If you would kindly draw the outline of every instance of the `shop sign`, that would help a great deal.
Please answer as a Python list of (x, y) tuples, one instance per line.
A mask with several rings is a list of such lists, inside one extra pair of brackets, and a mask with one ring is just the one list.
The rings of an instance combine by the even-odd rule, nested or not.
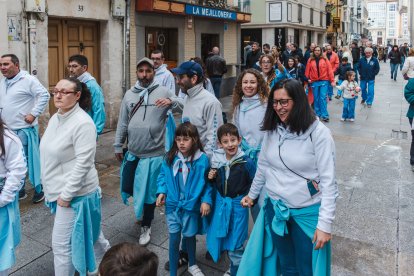
[(232, 20), (236, 21), (237, 17), (237, 16), (236, 12), (233, 12), (229, 11), (210, 8), (206, 7), (191, 5), (187, 4), (186, 7), (186, 14), (191, 15), (205, 17), (215, 18), (219, 19)]

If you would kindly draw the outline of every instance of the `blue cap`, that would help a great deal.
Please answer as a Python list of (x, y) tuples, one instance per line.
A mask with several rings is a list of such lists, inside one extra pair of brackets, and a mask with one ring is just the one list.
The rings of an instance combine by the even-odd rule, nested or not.
[(197, 63), (193, 61), (187, 61), (183, 63), (178, 67), (171, 70), (174, 73), (178, 75), (182, 75), (186, 74), (188, 76), (198, 75), (199, 76), (203, 76), (203, 70), (201, 66)]

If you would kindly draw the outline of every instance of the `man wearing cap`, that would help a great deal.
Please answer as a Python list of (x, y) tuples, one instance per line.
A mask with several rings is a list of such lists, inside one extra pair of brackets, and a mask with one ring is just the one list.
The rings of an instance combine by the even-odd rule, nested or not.
[(183, 63), (178, 67), (171, 70), (177, 77), (177, 83), (180, 87), (182, 92), (188, 96), (184, 100), (183, 105), (182, 122), (188, 121), (195, 125), (200, 135), (201, 142), (207, 155), (210, 158), (217, 146), (217, 142), (216, 138), (217, 130), (223, 123), (222, 110), (222, 106), (218, 99), (203, 87), (203, 81), (204, 79), (202, 67), (196, 62), (187, 61)]
[[(139, 244), (146, 245), (150, 242), (151, 228), (151, 223), (154, 217), (157, 185), (156, 183), (165, 152), (165, 140), (167, 113), (170, 109), (169, 105), (156, 100), (159, 99), (172, 99), (174, 98), (170, 90), (154, 81), (155, 70), (153, 60), (146, 58), (142, 58), (137, 65), (137, 83), (127, 92), (122, 100), (114, 145), (116, 158), (122, 163), (121, 170), (121, 195), (125, 204), (128, 204), (128, 198), (133, 195), (134, 209), (136, 217), (139, 220), (143, 214)], [(123, 150), (123, 146), (126, 140), (128, 148), (124, 157)]]

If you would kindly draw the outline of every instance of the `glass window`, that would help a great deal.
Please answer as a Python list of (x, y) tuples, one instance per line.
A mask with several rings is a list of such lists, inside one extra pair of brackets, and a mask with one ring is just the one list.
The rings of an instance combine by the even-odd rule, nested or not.
[(390, 4), (389, 7), (389, 11), (396, 11), (396, 5), (394, 4)]

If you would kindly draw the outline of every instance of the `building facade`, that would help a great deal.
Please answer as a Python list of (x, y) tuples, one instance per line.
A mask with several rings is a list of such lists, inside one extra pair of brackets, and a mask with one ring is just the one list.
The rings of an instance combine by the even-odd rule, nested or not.
[(237, 73), (237, 67), (240, 62), (240, 23), (250, 22), (251, 15), (244, 11), (248, 10), (247, 2), (218, 0), (214, 1), (158, 1), (154, 0), (142, 1), (137, 0), (135, 8), (135, 19), (134, 28), (130, 31), (136, 35), (135, 41), (131, 41), (131, 51), (139, 58), (150, 55), (151, 51), (155, 49), (162, 50), (169, 68), (173, 68), (182, 62), (186, 61), (195, 56), (201, 57), (204, 61), (213, 47), (218, 46), (221, 50), (221, 55), (226, 59), (228, 71), (224, 77), (221, 95), (231, 95)]
[(252, 21), (242, 25), (241, 36), (241, 42), (243, 46), (250, 41), (256, 41), (262, 44), (266, 43), (277, 46), (284, 50), (286, 42), (296, 43), (301, 49), (313, 42), (322, 45), (326, 40), (326, 34), (327, 18), (325, 8), (326, 1), (312, 0), (308, 1), (302, 0), (295, 1), (291, 0), (283, 0), (279, 1), (271, 0), (255, 0), (251, 7)]
[[(66, 0), (55, 0), (51, 1), (39, 0), (27, 0), (23, 1), (7, 0), (0, 0), (0, 36), (1, 40), (0, 47), (1, 54), (14, 53), (19, 57), (21, 68), (37, 76), (45, 87), (52, 89), (57, 82), (68, 75), (67, 65), (69, 57), (74, 54), (82, 54), (88, 57), (89, 63), (89, 70), (101, 85), (104, 92), (107, 117), (107, 127), (114, 127), (118, 116), (119, 105), (123, 95), (123, 45), (124, 37), (123, 30), (125, 10), (125, 1), (95, 0), (84, 1)], [(46, 116), (53, 114), (56, 110), (52, 99)]]

